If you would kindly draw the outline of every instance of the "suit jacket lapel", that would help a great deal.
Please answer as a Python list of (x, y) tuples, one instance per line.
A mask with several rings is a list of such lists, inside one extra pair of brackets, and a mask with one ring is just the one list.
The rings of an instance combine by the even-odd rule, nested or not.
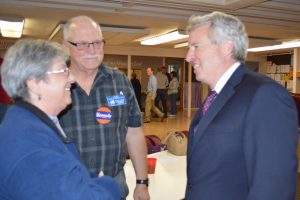
[(196, 114), (195, 118), (198, 117), (198, 119), (193, 120), (192, 125), (191, 123), (191, 128), (194, 128), (198, 122), (198, 126), (196, 133), (195, 130), (190, 130), (190, 133), (193, 135), (190, 142), (189, 152), (189, 156), (188, 161), (191, 157), (191, 154), (194, 152), (196, 145), (201, 139), (205, 133), (205, 131), (212, 121), (220, 111), (224, 105), (235, 92), (235, 87), (239, 84), (242, 79), (242, 78), (246, 71), (246, 69), (243, 64), (237, 68), (237, 69), (232, 75), (223, 88), (220, 93), (211, 105), (209, 109), (206, 113), (204, 117), (201, 118), (201, 115), (199, 115), (201, 108)]

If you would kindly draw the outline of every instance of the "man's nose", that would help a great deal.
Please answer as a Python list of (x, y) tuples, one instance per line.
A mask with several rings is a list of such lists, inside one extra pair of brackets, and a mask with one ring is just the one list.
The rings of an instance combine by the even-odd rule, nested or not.
[(191, 49), (189, 49), (186, 55), (186, 59), (184, 59), (188, 62), (191, 62), (193, 57), (193, 51), (192, 53)]

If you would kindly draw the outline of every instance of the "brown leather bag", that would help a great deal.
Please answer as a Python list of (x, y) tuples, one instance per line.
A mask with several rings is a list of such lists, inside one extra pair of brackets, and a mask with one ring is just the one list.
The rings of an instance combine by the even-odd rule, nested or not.
[(169, 132), (168, 132), (164, 140), (164, 142), (167, 146), (167, 150), (171, 153), (175, 155), (180, 156), (186, 155), (187, 151), (187, 147), (188, 139), (185, 134), (179, 131), (171, 131)]

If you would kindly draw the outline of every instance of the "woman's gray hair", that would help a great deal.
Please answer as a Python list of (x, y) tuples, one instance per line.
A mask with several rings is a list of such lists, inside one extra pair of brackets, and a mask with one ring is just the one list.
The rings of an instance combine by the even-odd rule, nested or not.
[(236, 17), (220, 12), (213, 12), (205, 16), (194, 15), (189, 18), (189, 23), (187, 29), (188, 34), (195, 29), (201, 26), (206, 25), (210, 25), (210, 29), (208, 37), (213, 43), (218, 45), (226, 41), (230, 40), (233, 42), (234, 48), (232, 54), (233, 59), (237, 61), (243, 62), (246, 60), (248, 45), (248, 36), (245, 30), (244, 24)]
[(3, 88), (4, 88), (8, 95), (14, 99), (28, 99), (29, 95), (27, 86), (26, 81), (35, 78), (38, 80), (46, 80), (47, 75), (46, 72), (52, 67), (53, 63), (56, 59), (62, 59), (67, 61), (69, 57), (65, 51), (63, 50), (62, 46), (57, 43), (47, 41), (38, 39), (21, 39), (8, 49), (8, 50), (4, 57), (4, 60), (1, 66), (1, 76)]

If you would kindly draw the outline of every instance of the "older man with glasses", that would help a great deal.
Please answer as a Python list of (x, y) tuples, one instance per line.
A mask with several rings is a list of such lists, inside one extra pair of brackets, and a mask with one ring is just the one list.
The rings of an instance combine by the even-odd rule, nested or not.
[(75, 83), (72, 89), (72, 106), (69, 106), (61, 115), (60, 122), (68, 136), (74, 140), (78, 147), (81, 157), (91, 174), (96, 175), (102, 172), (106, 175), (114, 177), (118, 182), (122, 192), (122, 198), (125, 199), (128, 194), (128, 189), (125, 179), (123, 167), (125, 163), (126, 155), (126, 146), (136, 172), (137, 184), (134, 193), (134, 200), (146, 200), (150, 199), (147, 187), (148, 183), (147, 172), (146, 147), (143, 131), (141, 130), (142, 120), (141, 113), (132, 87), (129, 80), (123, 73), (106, 66), (102, 63), (104, 55), (103, 47), (105, 43), (101, 29), (95, 21), (86, 16), (78, 16), (69, 20), (64, 27), (64, 43), (65, 49), (70, 53), (70, 72), (75, 78)]

